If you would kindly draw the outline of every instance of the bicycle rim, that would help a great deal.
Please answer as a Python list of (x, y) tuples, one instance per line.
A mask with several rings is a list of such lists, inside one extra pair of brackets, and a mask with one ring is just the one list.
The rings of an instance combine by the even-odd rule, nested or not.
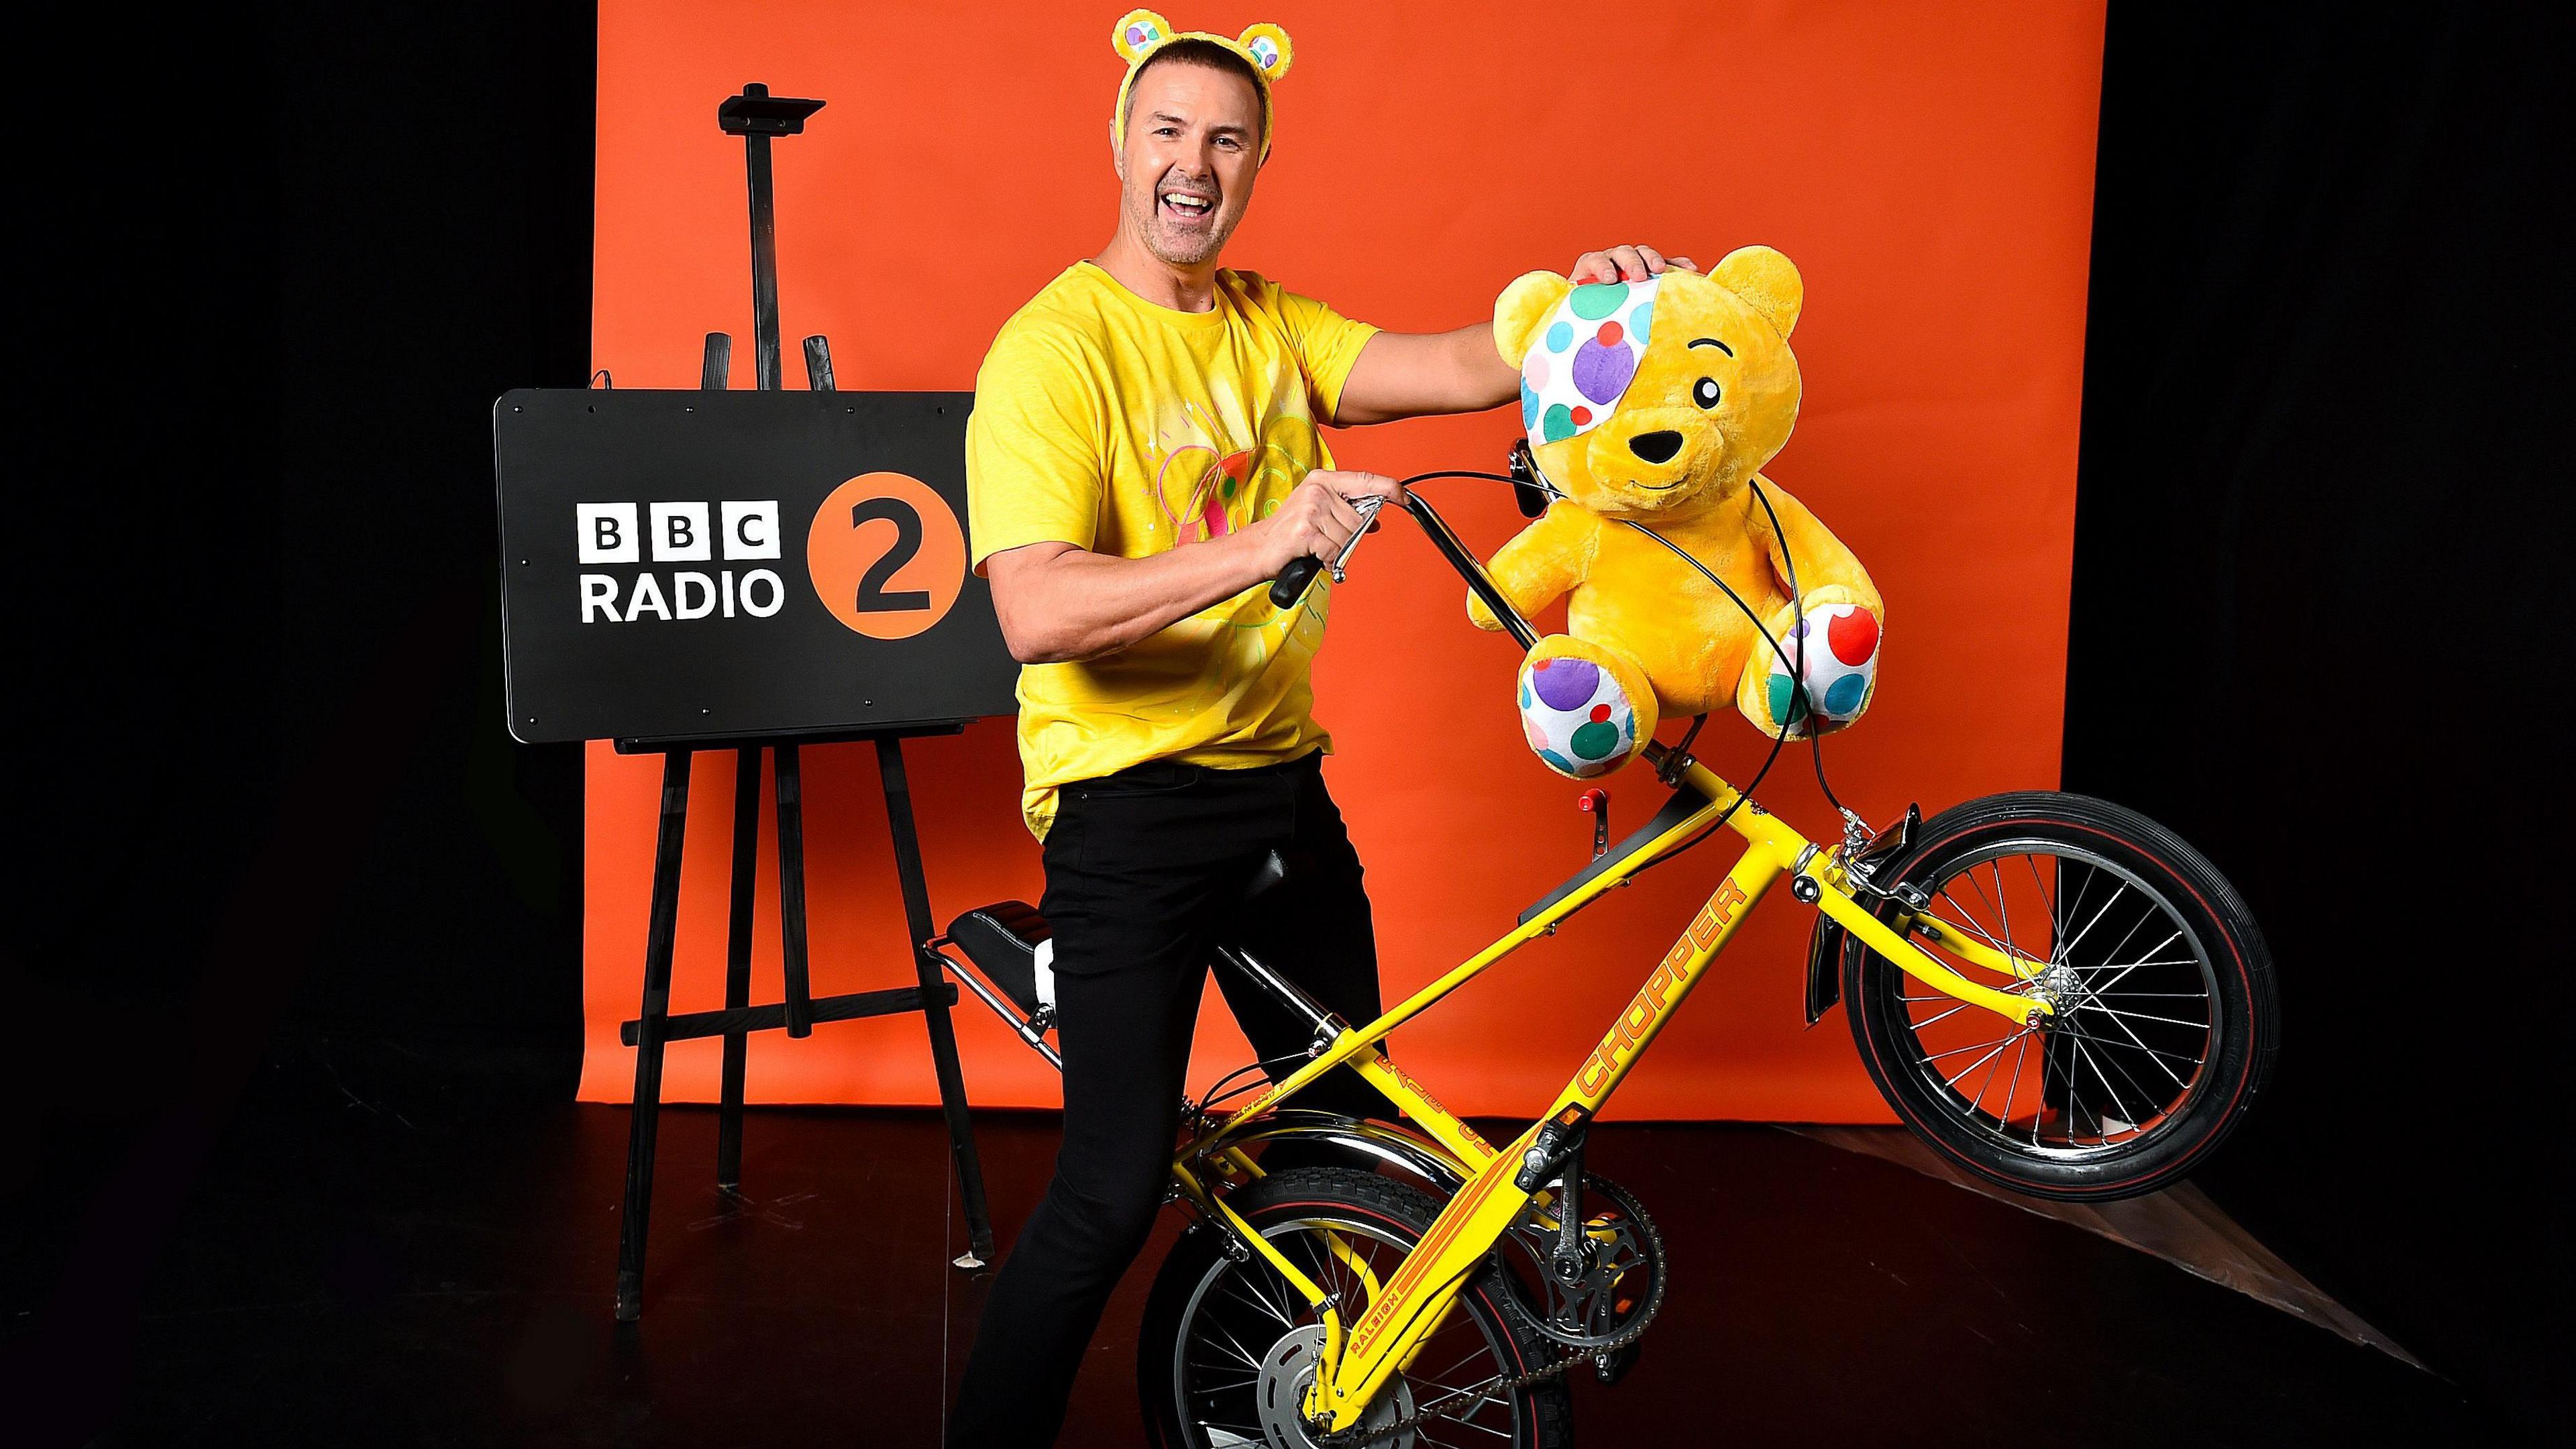
[(1926, 881), (1932, 918), (2014, 960), (2020, 973), (2012, 979), (1970, 964), (1968, 974), (2015, 995), (2051, 994), (2059, 1010), (2040, 1027), (2009, 1023), (1890, 970), (1883, 986), (1897, 997), (1887, 1018), (1910, 1045), (1906, 1065), (1924, 1093), (1991, 1144), (2023, 1157), (2076, 1166), (2131, 1155), (2156, 1142), (2185, 1118), (2209, 1088), (2225, 1016), (2211, 951), (2167, 895), (2134, 870), (2084, 847), (2038, 837), (1992, 841), (1943, 866), (1938, 886)]

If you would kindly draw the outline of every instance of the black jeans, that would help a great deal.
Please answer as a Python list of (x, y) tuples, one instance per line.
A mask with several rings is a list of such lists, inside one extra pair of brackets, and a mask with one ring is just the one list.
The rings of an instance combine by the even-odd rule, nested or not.
[[(1287, 764), (1229, 771), (1159, 760), (1065, 788), (1043, 851), (1047, 883), (1041, 909), (1054, 931), (1058, 1041), (1064, 1060), (1064, 1137), (1049, 1190), (1020, 1233), (987, 1302), (950, 1425), (951, 1449), (1023, 1449), (1053, 1442), (1084, 1352), (1112, 1290), (1147, 1240), (1168, 1181), (1189, 1054), (1213, 939), (1238, 944), (1355, 1024), (1380, 1014), (1373, 930), (1359, 862), (1320, 774), (1320, 752)], [(1292, 1011), (1226, 971), (1219, 983), (1247, 1036), (1278, 1078), (1302, 1063), (1313, 1029)], [(1335, 1072), (1300, 1096), (1300, 1104), (1371, 1116), (1392, 1116), (1392, 1105), (1353, 1073)], [(1290, 879), (1246, 907), (1239, 898), (1264, 854), (1275, 847), (1296, 860)]]

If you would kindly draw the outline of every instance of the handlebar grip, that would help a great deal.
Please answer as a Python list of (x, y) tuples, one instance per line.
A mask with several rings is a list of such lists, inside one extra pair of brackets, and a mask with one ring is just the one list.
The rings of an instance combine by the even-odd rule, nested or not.
[(1269, 597), (1275, 608), (1285, 610), (1295, 607), (1323, 567), (1322, 560), (1308, 554), (1292, 560), (1282, 569), (1270, 588)]

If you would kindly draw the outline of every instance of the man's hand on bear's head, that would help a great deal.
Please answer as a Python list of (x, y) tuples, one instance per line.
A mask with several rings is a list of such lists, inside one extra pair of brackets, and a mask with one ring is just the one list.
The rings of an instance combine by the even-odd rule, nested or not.
[(1697, 272), (1695, 264), (1687, 257), (1668, 258), (1653, 247), (1641, 245), (1623, 245), (1604, 250), (1585, 253), (1578, 257), (1568, 274), (1568, 280), (1576, 285), (1599, 282), (1644, 281), (1671, 268)]

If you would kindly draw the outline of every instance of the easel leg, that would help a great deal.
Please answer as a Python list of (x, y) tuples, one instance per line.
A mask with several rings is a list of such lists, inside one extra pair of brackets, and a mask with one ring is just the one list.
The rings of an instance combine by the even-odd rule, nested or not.
[(801, 768), (797, 744), (782, 742), (775, 746), (775, 784), (777, 807), (786, 1031), (791, 1038), (809, 1037), (812, 1029), (801, 806)]
[(938, 955), (923, 946), (935, 934), (900, 740), (882, 737), (877, 742), (882, 782), (914, 960), (970, 1239), (970, 1252), (955, 1261), (959, 1268), (979, 1268), (993, 1257), (993, 1242), (986, 1197)]
[(666, 756), (650, 909), (625, 1191), (615, 1295), (615, 1315), (619, 1321), (633, 1321), (640, 1316), (640, 1289), (645, 1261), (664, 1048), (692, 754), (677, 749)]
[[(737, 1011), (749, 1005), (750, 965), (756, 871), (761, 749), (757, 746), (738, 748), (732, 842), (733, 848), (725, 1008)], [(723, 1035), (720, 1106), (716, 1175), (718, 1189), (727, 1193), (739, 1192), (742, 1118), (748, 1033), (734, 1030)]]

